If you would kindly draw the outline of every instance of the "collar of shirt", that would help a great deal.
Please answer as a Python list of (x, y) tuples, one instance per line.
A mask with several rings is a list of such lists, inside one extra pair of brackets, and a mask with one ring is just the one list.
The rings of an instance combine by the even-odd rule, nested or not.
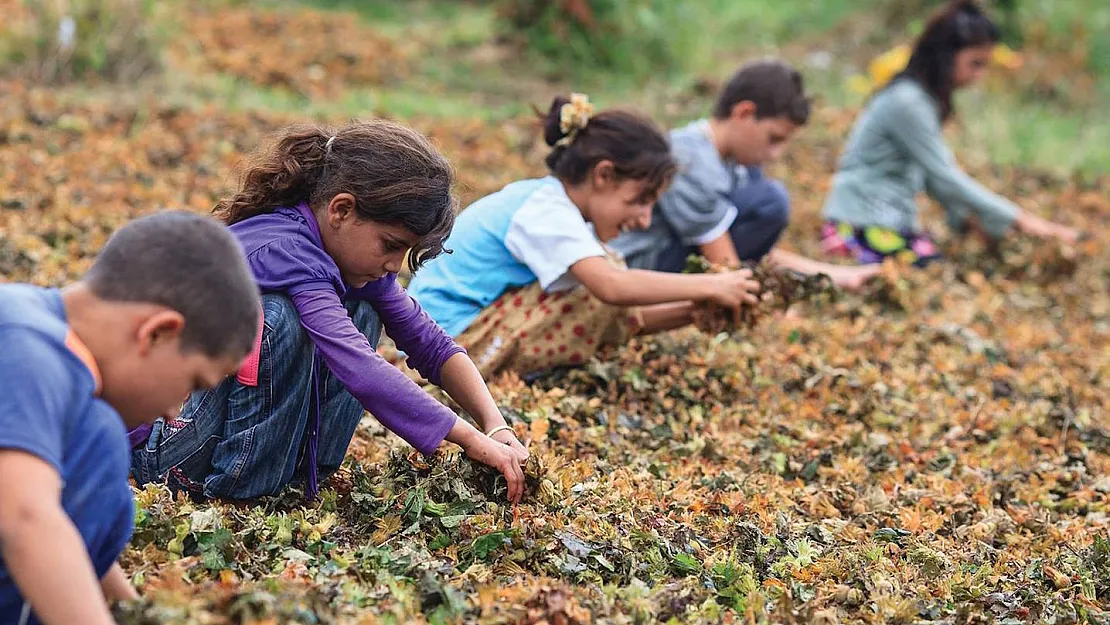
[(302, 202), (295, 207), (296, 212), (304, 219), (309, 231), (310, 238), (314, 244), (323, 249), (322, 237), (319, 226), (315, 216), (306, 202)]

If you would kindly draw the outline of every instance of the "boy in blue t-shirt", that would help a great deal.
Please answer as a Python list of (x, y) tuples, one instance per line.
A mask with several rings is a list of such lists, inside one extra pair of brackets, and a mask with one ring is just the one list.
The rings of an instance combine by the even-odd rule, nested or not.
[(112, 624), (107, 602), (137, 596), (116, 560), (131, 536), (133, 507), (128, 477), (129, 450), (126, 429), (173, 414), (192, 390), (215, 385), (236, 369), (257, 336), (260, 306), (258, 291), (233, 238), (214, 220), (185, 212), (165, 212), (129, 223), (110, 239), (83, 280), (61, 290), (17, 284), (0, 285), (0, 471), (0, 623)]

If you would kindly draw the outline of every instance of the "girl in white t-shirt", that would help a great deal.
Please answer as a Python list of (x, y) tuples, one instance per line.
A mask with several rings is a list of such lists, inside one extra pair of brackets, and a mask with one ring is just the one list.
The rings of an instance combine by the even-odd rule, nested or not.
[(407, 291), (467, 350), (485, 377), (507, 368), (523, 373), (584, 362), (603, 344), (619, 344), (635, 334), (663, 331), (691, 323), (695, 302), (708, 301), (738, 312), (742, 302), (754, 302), (758, 287), (747, 270), (716, 274), (688, 275), (629, 269), (602, 244), (628, 229), (644, 229), (650, 224), (653, 205), (677, 169), (665, 137), (649, 120), (628, 111), (612, 110), (594, 114), (585, 96), (576, 94), (570, 98), (556, 98), (544, 120), (544, 140), (553, 148), (546, 160), (551, 176), (516, 182), (476, 202), (460, 214), (444, 248), (453, 251), (429, 261), (412, 280)]

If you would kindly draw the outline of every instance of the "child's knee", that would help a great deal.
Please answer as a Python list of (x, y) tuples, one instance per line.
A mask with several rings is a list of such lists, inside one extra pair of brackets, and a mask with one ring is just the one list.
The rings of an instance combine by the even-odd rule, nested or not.
[(264, 323), (258, 356), (258, 362), (268, 361), (270, 365), (260, 365), (260, 371), (269, 371), (273, 377), (278, 378), (290, 372), (310, 367), (312, 348), (312, 343), (300, 320), (299, 314), (289, 297), (279, 294), (267, 294), (262, 297)]
[(262, 303), (264, 318), (264, 332), (282, 336), (300, 334), (304, 333), (297, 310), (288, 296), (274, 293), (262, 295)]
[(262, 296), (262, 304), (267, 325), (279, 323), (290, 319), (295, 321), (297, 317), (296, 309), (291, 299), (286, 295), (278, 293), (269, 293)]

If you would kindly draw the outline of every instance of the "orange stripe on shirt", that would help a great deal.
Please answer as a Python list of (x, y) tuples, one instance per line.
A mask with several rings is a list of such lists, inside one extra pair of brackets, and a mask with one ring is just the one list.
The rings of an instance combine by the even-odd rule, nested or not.
[(102, 389), (102, 379), (99, 367), (91, 352), (85, 343), (69, 328), (65, 338), (65, 345), (87, 368), (94, 379), (95, 387), (95, 394), (99, 395)]

